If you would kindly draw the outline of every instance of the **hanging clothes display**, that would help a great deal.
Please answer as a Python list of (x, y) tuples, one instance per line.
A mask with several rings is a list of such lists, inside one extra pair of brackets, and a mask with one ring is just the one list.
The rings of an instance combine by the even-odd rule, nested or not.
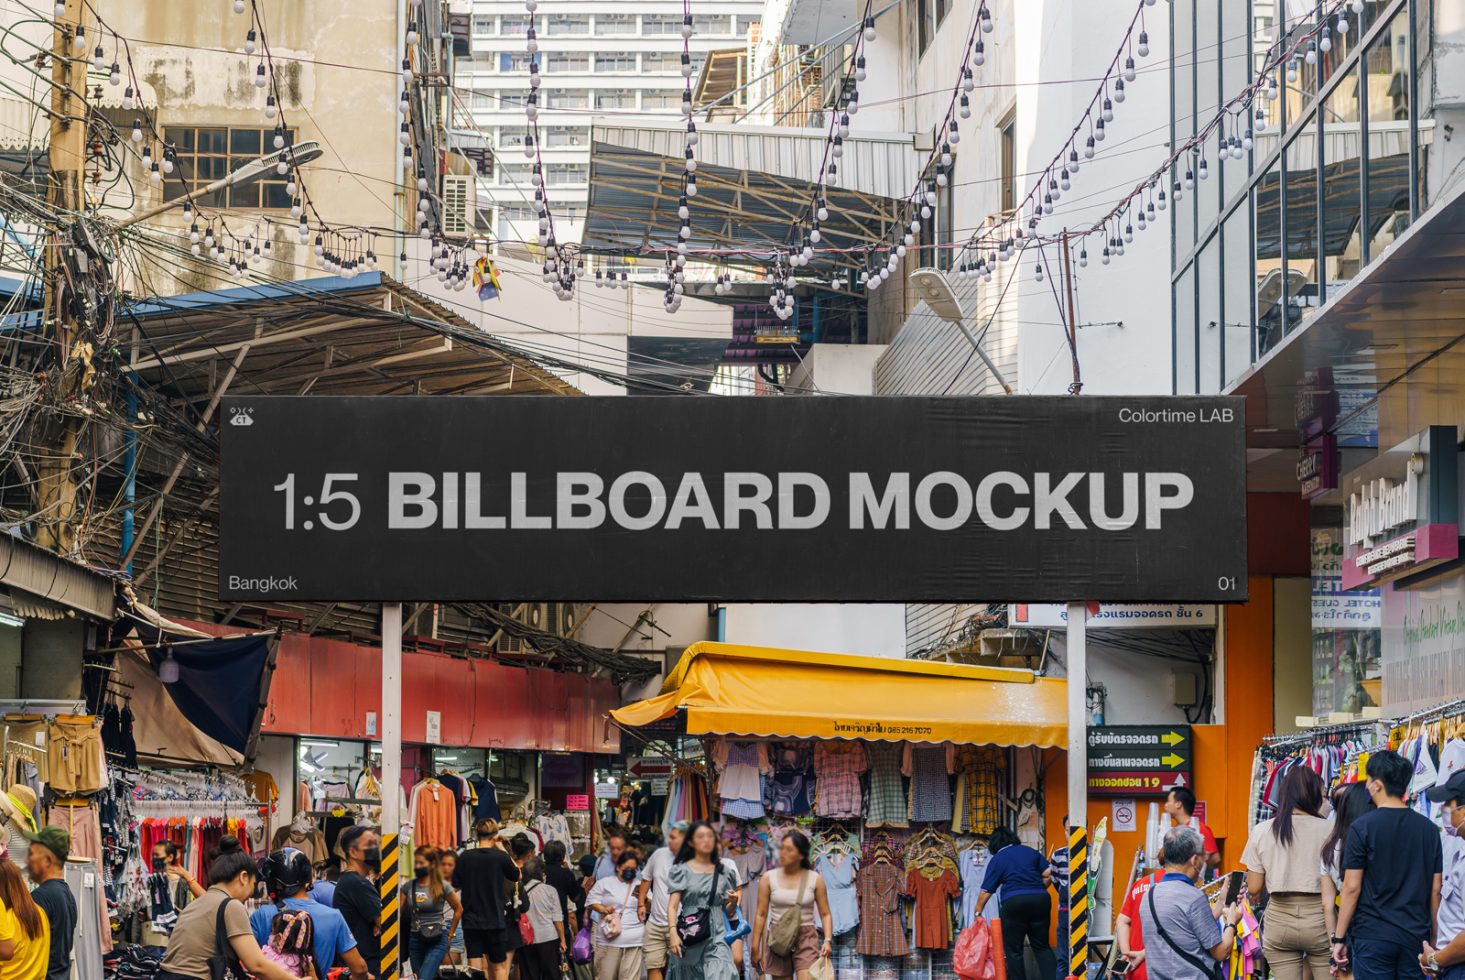
[(907, 874), (904, 893), (914, 899), (914, 944), (916, 948), (944, 950), (950, 948), (953, 938), (951, 899), (960, 899), (961, 889), (957, 875), (948, 868), (934, 869), (912, 868)]
[(864, 745), (857, 741), (821, 741), (816, 744), (813, 764), (817, 782), (815, 812), (817, 816), (828, 818), (846, 818), (859, 817), (863, 811), (862, 776), (868, 767)]
[(989, 836), (1000, 822), (999, 797), (1000, 773), (1006, 769), (1006, 757), (1003, 750), (994, 746), (962, 745), (954, 749), (954, 767), (958, 778), (954, 802), (953, 832)]
[(907, 743), (904, 750), (902, 772), (911, 779), (909, 798), (909, 819), (917, 823), (948, 822), (952, 819), (953, 805), (949, 775), (954, 768), (954, 747), (950, 745), (931, 745)]
[(747, 820), (765, 817), (763, 779), (771, 770), (767, 744), (760, 742), (744, 742), (725, 739), (712, 740), (709, 758), (719, 774), (717, 789), (720, 810), (726, 816)]
[(882, 833), (864, 843), (861, 865), (856, 876), (856, 888), (859, 904), (860, 923), (856, 944), (856, 952), (863, 956), (886, 957), (904, 957), (911, 951), (902, 919), (902, 893), (907, 880), (898, 840)]
[(902, 770), (904, 751), (903, 744), (871, 743), (866, 748), (869, 777), (869, 787), (865, 825), (872, 828), (904, 828), (909, 826), (908, 802)]
[[(972, 923), (975, 917), (975, 912), (987, 863), (990, 859), (990, 853), (986, 847), (971, 848), (958, 852), (958, 868), (962, 890), (961, 901), (960, 926), (964, 928)], [(985, 918), (996, 918), (1000, 905), (1000, 901), (995, 895), (985, 910)]]
[(813, 751), (806, 742), (772, 743), (769, 752), (773, 772), (765, 784), (764, 806), (769, 813), (792, 817), (810, 813), (815, 792), (815, 774), (812, 767)]
[(459, 821), (457, 800), (450, 789), (435, 777), (431, 777), (413, 787), (409, 807), (413, 829), (413, 841), (416, 846), (428, 846), (441, 850), (456, 850), (459, 845)]

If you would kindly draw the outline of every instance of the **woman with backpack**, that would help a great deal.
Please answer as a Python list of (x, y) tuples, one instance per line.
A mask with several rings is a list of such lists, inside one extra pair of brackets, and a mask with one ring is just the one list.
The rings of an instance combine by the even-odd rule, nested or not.
[[(811, 867), (811, 840), (799, 830), (790, 830), (784, 836), (778, 851), (778, 869), (761, 876), (756, 913), (754, 917), (753, 949), (754, 961), (763, 972), (779, 980), (796, 977), (800, 980), (809, 980), (809, 972), (819, 958), (828, 958), (832, 952), (833, 921), (824, 877)], [(815, 908), (824, 929), (822, 945), (815, 925)]]

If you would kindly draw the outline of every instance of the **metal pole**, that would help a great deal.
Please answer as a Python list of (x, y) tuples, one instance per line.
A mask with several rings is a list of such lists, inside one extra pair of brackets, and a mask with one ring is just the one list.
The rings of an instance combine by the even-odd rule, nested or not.
[(1066, 295), (1068, 335), (1071, 356), (1073, 380), (1070, 390), (1071, 394), (1078, 394), (1082, 388), (1082, 384), (1077, 347), (1076, 309), (1071, 258), (1070, 239), (1066, 228), (1062, 236), (1062, 253)]
[(381, 725), (382, 747), (382, 864), (379, 882), (382, 901), (381, 936), (381, 980), (396, 980), (399, 975), (399, 891), (398, 856), (400, 821), (402, 738), (401, 684), (402, 630), (402, 603), (396, 602), (382, 605), (382, 702)]
[(1088, 903), (1087, 872), (1087, 784), (1086, 623), (1087, 609), (1085, 601), (1068, 603), (1066, 625), (1068, 713), (1067, 802), (1069, 834), (1070, 892), (1070, 976), (1085, 978), (1088, 954), (1087, 933)]

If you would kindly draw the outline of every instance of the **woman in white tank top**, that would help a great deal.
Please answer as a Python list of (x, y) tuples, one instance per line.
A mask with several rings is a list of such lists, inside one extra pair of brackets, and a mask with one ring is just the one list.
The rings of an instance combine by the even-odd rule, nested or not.
[[(753, 936), (754, 961), (763, 972), (779, 980), (796, 977), (800, 980), (808, 980), (809, 971), (817, 960), (831, 956), (833, 924), (824, 878), (810, 865), (811, 844), (808, 837), (798, 830), (791, 830), (784, 837), (778, 852), (778, 868), (761, 876)], [(780, 955), (770, 950), (768, 940), (775, 925), (785, 912), (797, 906), (800, 910), (800, 928), (793, 950), (787, 955)], [(815, 907), (823, 932), (822, 943), (816, 926)]]

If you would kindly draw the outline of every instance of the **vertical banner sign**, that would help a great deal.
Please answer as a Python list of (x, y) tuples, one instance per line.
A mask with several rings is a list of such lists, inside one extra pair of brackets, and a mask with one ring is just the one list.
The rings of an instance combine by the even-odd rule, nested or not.
[(588, 398), (516, 397), (243, 397), (226, 399), (222, 454), (220, 595), (228, 601), (957, 601), (1237, 602), (1246, 600), (1245, 463), (1241, 399), (1221, 397), (1094, 397)]
[(398, 980), (400, 973), (399, 846), (399, 837), (395, 834), (385, 834), (381, 842), (381, 863), (379, 887), (382, 904), (380, 943), (381, 955), (381, 980)]
[(1088, 955), (1088, 904), (1087, 831), (1083, 826), (1077, 826), (1069, 829), (1069, 886), (1070, 900), (1069, 913), (1070, 977), (1085, 980)]

